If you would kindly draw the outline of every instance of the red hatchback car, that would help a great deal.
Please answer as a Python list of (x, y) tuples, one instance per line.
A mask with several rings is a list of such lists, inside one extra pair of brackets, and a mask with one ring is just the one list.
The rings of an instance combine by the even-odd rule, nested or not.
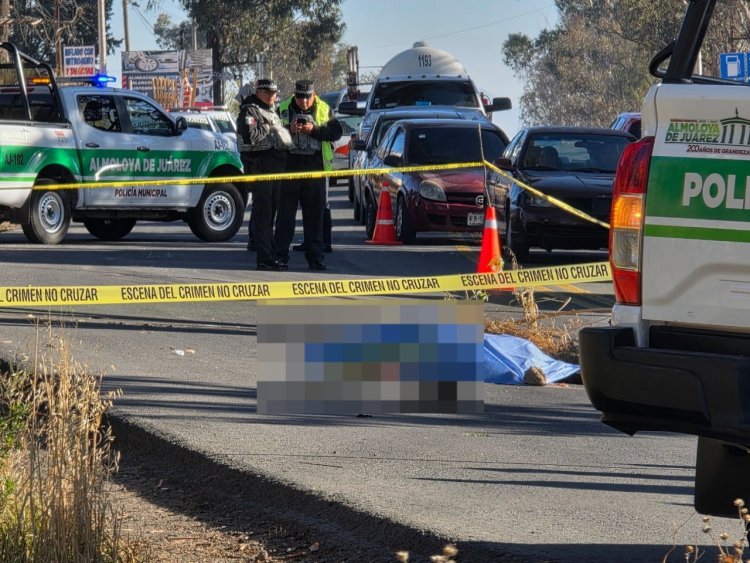
[[(398, 239), (407, 244), (414, 243), (418, 232), (429, 231), (458, 232), (478, 232), (482, 230), (484, 218), (485, 176), (483, 167), (444, 171), (372, 173), (365, 178), (366, 232), (368, 239), (373, 235), (381, 189), (390, 193)], [(491, 162), (501, 155), (508, 143), (508, 138), (502, 130), (491, 123), (465, 120), (420, 119), (398, 121), (391, 126), (368, 166), (375, 169), (393, 167), (487, 161)]]

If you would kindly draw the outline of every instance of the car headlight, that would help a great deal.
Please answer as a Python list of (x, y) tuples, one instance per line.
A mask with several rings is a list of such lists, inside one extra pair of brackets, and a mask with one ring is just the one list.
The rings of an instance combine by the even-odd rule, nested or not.
[(526, 200), (528, 205), (532, 206), (543, 207), (553, 207), (554, 205), (544, 198), (529, 194), (527, 194)]
[(419, 186), (419, 195), (427, 199), (438, 201), (447, 201), (445, 194), (443, 190), (440, 186), (433, 182), (429, 181), (422, 181)]

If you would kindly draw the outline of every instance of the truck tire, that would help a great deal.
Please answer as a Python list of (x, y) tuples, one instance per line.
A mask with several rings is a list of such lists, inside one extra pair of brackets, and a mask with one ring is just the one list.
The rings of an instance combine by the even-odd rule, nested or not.
[(116, 241), (120, 240), (129, 234), (136, 224), (136, 219), (107, 219), (91, 218), (83, 220), (83, 223), (88, 232), (98, 239), (106, 241)]
[(197, 206), (189, 211), (188, 218), (188, 224), (192, 232), (200, 239), (207, 242), (219, 242), (231, 239), (241, 227), (244, 216), (245, 203), (239, 191), (233, 184), (226, 183), (209, 185), (204, 188), (202, 196)]
[(411, 216), (406, 205), (405, 198), (402, 196), (397, 199), (396, 210), (396, 236), (398, 240), (405, 244), (414, 244), (417, 233)]
[(30, 198), (30, 215), (29, 222), (21, 225), (24, 234), (29, 242), (39, 244), (54, 245), (61, 242), (69, 229), (71, 218), (70, 202), (61, 190), (47, 190), (41, 186), (57, 184), (57, 181), (45, 179), (37, 182)]

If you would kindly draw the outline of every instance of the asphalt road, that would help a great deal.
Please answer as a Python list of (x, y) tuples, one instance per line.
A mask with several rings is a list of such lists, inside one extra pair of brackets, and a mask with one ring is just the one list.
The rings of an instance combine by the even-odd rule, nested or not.
[[(691, 504), (695, 439), (652, 433), (629, 437), (601, 425), (581, 386), (522, 387), (487, 385), (484, 415), (266, 416), (256, 413), (256, 303), (230, 302), (87, 307), (49, 311), (31, 308), (0, 308), (0, 350), (6, 356), (33, 349), (38, 325), (53, 319), (63, 325), (78, 360), (104, 376), (105, 388), (123, 390), (113, 409), (120, 428), (138, 434), (141, 446), (162, 457), (170, 451), (181, 464), (197, 463), (218, 475), (244, 482), (241, 494), (281, 511), (288, 520), (359, 546), (364, 561), (404, 548), (424, 557), (445, 540), (455, 540), (465, 561), (660, 562), (673, 543), (673, 528), (693, 517), (677, 534), (677, 544), (707, 542)], [(361, 276), (446, 274), (472, 271), (479, 249), (477, 237), (425, 236), (413, 247), (375, 247), (363, 244), (363, 228), (354, 225), (343, 188), (334, 192), (335, 252), (328, 256), (329, 272), (309, 274), (303, 256), (293, 256), (289, 273), (255, 272), (253, 256), (245, 251), (245, 233), (226, 244), (200, 244), (183, 224), (140, 223), (129, 237), (118, 243), (97, 242), (78, 225), (58, 248), (28, 245), (19, 230), (0, 234), (0, 255), (4, 264), (3, 286), (247, 281)], [(611, 284), (588, 284), (575, 288), (553, 288), (538, 295), (541, 309), (592, 309), (612, 306)], [(604, 253), (532, 253), (532, 265), (606, 260)], [(486, 311), (499, 316), (517, 314), (509, 293), (494, 295)], [(586, 313), (587, 322), (606, 322), (606, 314)]]

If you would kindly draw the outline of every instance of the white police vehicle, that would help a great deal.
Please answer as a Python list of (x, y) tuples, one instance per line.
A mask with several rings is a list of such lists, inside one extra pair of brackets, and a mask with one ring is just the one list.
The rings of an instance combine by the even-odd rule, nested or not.
[[(51, 67), (23, 54), (12, 43), (1, 43), (0, 49), (9, 55), (0, 67), (0, 160), (3, 164), (0, 180), (0, 217), (21, 224), (28, 241), (55, 245), (64, 239), (71, 221), (80, 221), (92, 235), (104, 240), (119, 240), (131, 231), (138, 220), (185, 220), (196, 237), (206, 241), (223, 241), (232, 238), (240, 228), (248, 198), (245, 186), (219, 181), (223, 177), (242, 175), (242, 165), (238, 154), (230, 149), (228, 140), (220, 134), (188, 128), (184, 119), (175, 120), (161, 107), (148, 97), (135, 91), (79, 85), (58, 86)], [(87, 188), (85, 182), (118, 182), (114, 187)], [(178, 181), (210, 178), (218, 182), (187, 184)], [(56, 189), (59, 184), (82, 184), (74, 189)], [(151, 182), (174, 179), (175, 184), (155, 185)]]

